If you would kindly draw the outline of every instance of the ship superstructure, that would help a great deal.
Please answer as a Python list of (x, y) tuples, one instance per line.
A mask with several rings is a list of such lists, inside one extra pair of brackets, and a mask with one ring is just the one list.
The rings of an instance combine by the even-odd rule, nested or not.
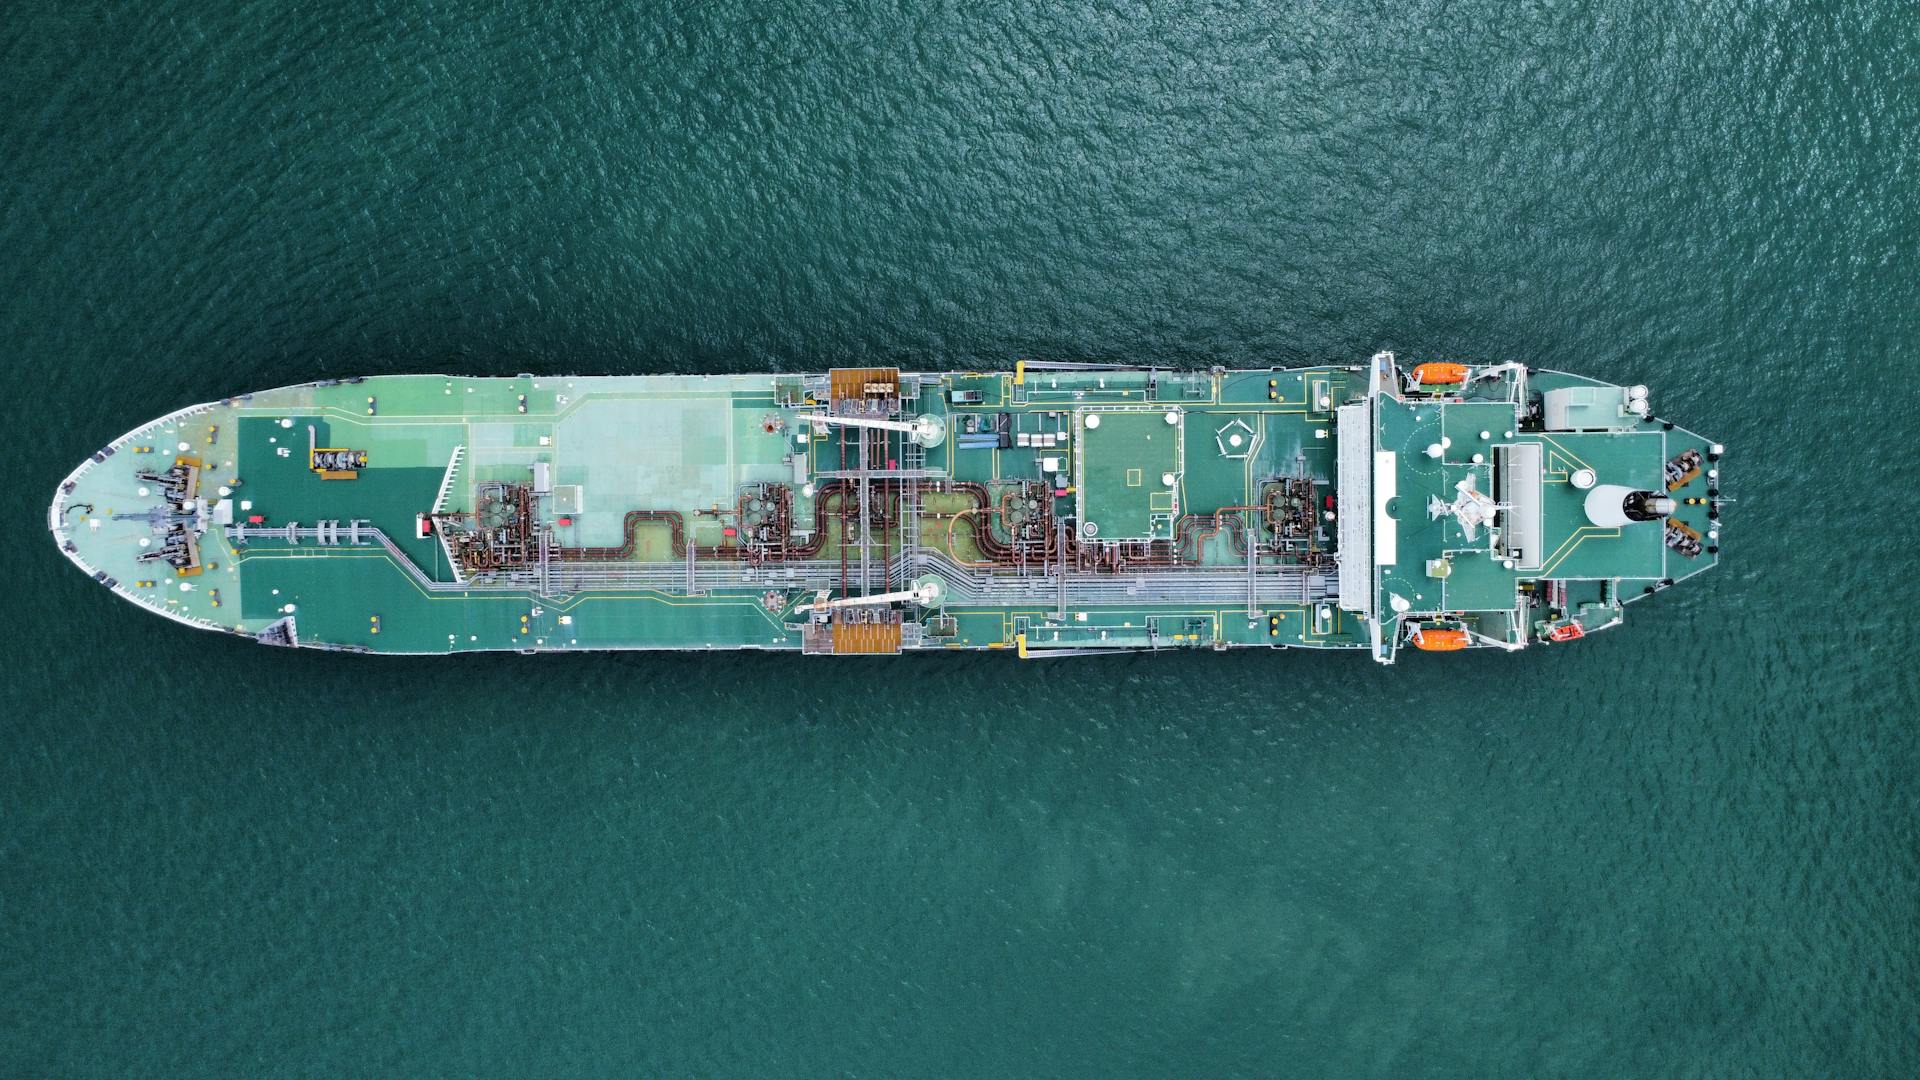
[(926, 649), (1007, 649), (1029, 658), (1144, 650), (1254, 646), (1363, 650), (1387, 664), (1405, 647), (1444, 651), (1570, 641), (1619, 622), (1624, 606), (1715, 565), (1720, 550), (1720, 446), (1654, 416), (1647, 391), (1516, 364), (1399, 363), (1383, 352), (1360, 366), (1200, 371), (1020, 363), (1013, 371), (913, 373), (875, 366), (814, 374), (483, 378), (388, 376), (310, 383), (183, 409), (137, 429), (91, 456), (58, 487), (48, 522), (66, 556), (117, 594), (176, 621), (274, 644), (381, 653), (611, 649), (788, 649), (810, 654), (887, 654)]

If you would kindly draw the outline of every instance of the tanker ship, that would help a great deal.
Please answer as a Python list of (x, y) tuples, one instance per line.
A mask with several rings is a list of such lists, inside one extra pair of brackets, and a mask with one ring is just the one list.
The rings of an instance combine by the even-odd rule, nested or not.
[(1018, 363), (1010, 371), (917, 373), (870, 366), (811, 374), (471, 377), (416, 375), (323, 380), (180, 409), (103, 446), (58, 485), (47, 522), (62, 553), (103, 587), (172, 622), (274, 645), (363, 653), (763, 649), (840, 656), (983, 648), (1030, 658), (1244, 647), (1356, 650), (1389, 664), (1405, 649), (1449, 651), (1567, 644), (1622, 622), (1623, 608), (1716, 565), (1720, 552), (1722, 447), (1654, 414), (1646, 386), (1620, 386), (1524, 364), (1402, 363), (1382, 352), (1363, 364), (1263, 370), (1197, 370)]

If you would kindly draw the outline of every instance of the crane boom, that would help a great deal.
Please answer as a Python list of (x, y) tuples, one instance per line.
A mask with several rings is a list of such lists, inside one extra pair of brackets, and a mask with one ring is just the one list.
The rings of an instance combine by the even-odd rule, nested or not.
[(823, 432), (828, 425), (900, 432), (905, 434), (915, 442), (926, 447), (938, 446), (945, 436), (945, 424), (939, 417), (923, 415), (901, 420), (892, 420), (836, 415), (823, 412), (805, 412), (800, 416)]

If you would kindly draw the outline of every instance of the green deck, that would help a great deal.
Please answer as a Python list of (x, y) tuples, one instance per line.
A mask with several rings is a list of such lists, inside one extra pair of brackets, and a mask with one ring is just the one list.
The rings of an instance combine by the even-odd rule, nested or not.
[[(860, 551), (857, 517), (813, 535), (818, 491), (861, 483), (857, 436), (807, 423), (828, 396), (825, 376), (681, 376), (479, 379), (419, 376), (286, 388), (185, 411), (134, 432), (76, 473), (56, 499), (51, 524), (74, 560), (137, 602), (191, 624), (253, 636), (292, 615), (301, 645), (412, 653), (487, 649), (800, 648), (812, 601), (906, 589), (919, 574), (953, 577), (945, 604), (900, 606), (908, 648), (1116, 649), (1254, 645), (1369, 649), (1390, 660), (1401, 636), (1393, 604), (1522, 645), (1560, 615), (1528, 606), (1555, 581), (1589, 629), (1613, 620), (1622, 602), (1715, 562), (1674, 553), (1657, 527), (1600, 528), (1587, 523), (1571, 472), (1591, 468), (1609, 482), (1663, 490), (1662, 463), (1705, 440), (1650, 419), (1621, 432), (1546, 432), (1518, 420), (1510, 401), (1370, 393), (1366, 367), (1227, 372), (1034, 370), (907, 376), (903, 414), (940, 416), (947, 437), (922, 453), (896, 433), (877, 437), (867, 463), (873, 513), (900, 517)], [(621, 547), (631, 511), (678, 512), (696, 556), (675, 549), (670, 525), (646, 519), (624, 558), (459, 577), (442, 541), (414, 535), (418, 514), (474, 512), (480, 484), (528, 485), (538, 467), (552, 483), (534, 498), (536, 525), (554, 550)], [(1494, 446), (1540, 446), (1543, 563), (1513, 568), (1425, 509), (1468, 475), (1492, 491)], [(1392, 453), (1398, 494), (1387, 510), (1398, 557), (1374, 567), (1364, 603), (1337, 603), (1340, 579), (1361, 563), (1339, 548), (1339, 514), (1372, 513), (1339, 489), (1338, 407), (1371, 400), (1373, 450)], [(203, 460), (202, 509), (251, 525), (243, 543), (216, 521), (204, 521), (197, 576), (135, 560), (161, 535), (141, 519), (159, 500), (136, 472), (168, 468), (178, 456)], [(731, 562), (714, 551), (744, 543), (760, 518), (741, 501), (771, 490), (791, 500), (794, 555)], [(1261, 499), (1284, 477), (1314, 481), (1310, 532), (1283, 553)], [(362, 521), (394, 544), (293, 542), (262, 531)], [(366, 451), (369, 463), (354, 479), (323, 479), (308, 466), (309, 426), (316, 446)], [(1063, 605), (1055, 529), (1067, 529), (1089, 561), (1068, 571)], [(1674, 514), (1703, 537), (1716, 528), (1705, 499)], [(1124, 560), (1155, 551), (1179, 564), (1099, 562), (1108, 545)], [(1533, 389), (1598, 383), (1539, 372)], [(988, 567), (985, 543), (1023, 553)], [(1450, 576), (1430, 577), (1427, 560), (1446, 557)], [(1699, 477), (1675, 497), (1703, 495), (1709, 482)], [(1451, 441), (1439, 461), (1422, 452), (1443, 437)]]
[(1108, 539), (1171, 539), (1182, 471), (1181, 436), (1184, 425), (1169, 425), (1162, 410), (1124, 411), (1090, 408), (1079, 415), (1079, 457), (1075, 471), (1082, 534)]

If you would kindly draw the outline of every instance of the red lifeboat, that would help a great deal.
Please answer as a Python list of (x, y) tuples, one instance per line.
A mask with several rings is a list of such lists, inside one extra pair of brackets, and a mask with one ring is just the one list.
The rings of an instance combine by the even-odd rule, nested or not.
[(1426, 651), (1457, 651), (1467, 648), (1470, 643), (1469, 635), (1464, 629), (1415, 626), (1412, 633), (1412, 642), (1419, 649)]
[(1468, 365), (1450, 362), (1429, 362), (1418, 365), (1411, 374), (1413, 382), (1422, 386), (1441, 385), (1456, 385), (1465, 382), (1469, 372)]

